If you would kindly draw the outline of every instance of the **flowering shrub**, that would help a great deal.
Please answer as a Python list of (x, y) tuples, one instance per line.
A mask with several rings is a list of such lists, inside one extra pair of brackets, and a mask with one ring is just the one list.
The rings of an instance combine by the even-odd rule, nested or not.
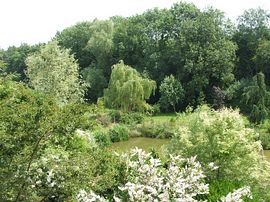
[[(127, 167), (127, 182), (121, 186), (118, 187), (118, 191), (113, 194), (115, 194), (112, 200), (117, 202), (120, 201), (177, 201), (194, 202), (199, 201), (200, 196), (209, 193), (208, 185), (204, 181), (205, 177), (200, 163), (196, 161), (196, 157), (188, 158), (183, 158), (179, 156), (170, 156), (167, 163), (163, 164), (160, 159), (152, 157), (150, 153), (146, 153), (140, 149), (133, 149), (130, 154), (124, 155), (122, 157), (126, 163)], [(79, 202), (106, 201), (110, 201), (110, 200), (96, 194), (91, 190), (88, 194), (85, 190), (81, 190), (76, 197)], [(233, 193), (229, 193), (229, 195), (221, 199), (225, 202), (237, 201), (233, 199), (239, 199), (243, 196), (251, 197), (249, 188), (245, 186), (245, 188), (237, 190)], [(209, 166), (216, 170), (215, 165), (211, 164)]]
[(217, 111), (212, 110), (204, 106), (198, 109), (193, 113), (189, 113), (185, 115), (186, 122), (183, 121), (178, 131), (171, 140), (169, 147), (169, 152), (182, 155), (182, 156), (187, 157), (197, 155), (198, 160), (205, 166), (211, 162), (213, 162), (219, 167), (215, 173), (209, 173), (211, 180), (229, 179), (247, 183), (255, 182), (253, 184), (270, 184), (269, 163), (264, 160), (260, 154), (262, 147), (259, 141), (255, 141), (258, 136), (253, 129), (246, 127), (244, 118), (236, 111), (229, 109), (224, 109)]

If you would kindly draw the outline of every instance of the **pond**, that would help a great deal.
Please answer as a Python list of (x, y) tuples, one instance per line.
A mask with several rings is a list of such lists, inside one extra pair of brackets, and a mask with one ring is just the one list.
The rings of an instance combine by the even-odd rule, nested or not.
[(151, 149), (155, 149), (159, 151), (161, 150), (163, 145), (168, 144), (170, 140), (168, 139), (162, 139), (150, 138), (142, 137), (138, 137), (136, 138), (132, 138), (127, 141), (124, 141), (115, 143), (110, 147), (114, 150), (118, 152), (124, 152), (136, 147), (140, 148), (150, 153)]
[(270, 150), (264, 150), (264, 154), (269, 161), (270, 161)]
[[(132, 138), (127, 141), (118, 142), (113, 144), (111, 147), (114, 151), (120, 152), (124, 152), (136, 147), (140, 148), (148, 152), (150, 152), (152, 148), (153, 149), (157, 149), (155, 150), (160, 151), (162, 150), (162, 146), (168, 144), (170, 140), (168, 139), (162, 139), (150, 138), (142, 137), (138, 137), (136, 138)], [(264, 150), (264, 152), (263, 152), (267, 159), (270, 161), (270, 150)]]

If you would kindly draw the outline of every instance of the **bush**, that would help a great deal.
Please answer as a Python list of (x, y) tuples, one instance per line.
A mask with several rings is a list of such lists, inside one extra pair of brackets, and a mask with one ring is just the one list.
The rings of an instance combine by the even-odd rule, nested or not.
[(111, 110), (109, 111), (109, 115), (110, 117), (112, 122), (115, 123), (119, 123), (121, 118), (121, 111), (117, 110)]
[(129, 139), (129, 131), (127, 127), (123, 125), (118, 124), (117, 123), (114, 127), (109, 130), (109, 135), (112, 142), (114, 142), (125, 141)]
[(143, 114), (134, 112), (135, 113), (124, 113), (120, 118), (120, 122), (124, 124), (128, 124), (131, 125), (135, 124), (139, 124), (143, 122), (144, 118)]
[(102, 125), (106, 127), (110, 125), (112, 122), (112, 120), (109, 114), (107, 113), (98, 113), (96, 117), (96, 119), (97, 123)]
[[(119, 186), (117, 191), (115, 189), (113, 195), (114, 201), (191, 201), (196, 202), (208, 194), (209, 190), (208, 186), (205, 182), (206, 175), (204, 175), (203, 168), (199, 162), (197, 162), (195, 157), (185, 159), (180, 156), (169, 155), (166, 162), (162, 162), (160, 158), (152, 156), (151, 153), (146, 153), (139, 149), (134, 149), (129, 153), (122, 156), (123, 161), (126, 163), (126, 171), (125, 169), (126, 177), (124, 183)], [(249, 187), (244, 187), (233, 191), (225, 193), (222, 198), (217, 200), (222, 202), (235, 201), (242, 201), (242, 197), (252, 198)], [(77, 196), (77, 200), (80, 202), (95, 201), (101, 201), (108, 202), (113, 200), (103, 195), (100, 196), (91, 190), (88, 193), (84, 190), (80, 190)]]
[(29, 183), (28, 192), (28, 201), (75, 201), (76, 193), (81, 189), (85, 189), (90, 188), (101, 194), (108, 195), (118, 188), (124, 177), (122, 173), (124, 169), (124, 164), (120, 162), (118, 158), (109, 151), (100, 149), (88, 150), (88, 152), (78, 152), (66, 151), (61, 148), (55, 148), (51, 147), (46, 150), (39, 160), (34, 162), (31, 168), (29, 177), (28, 178)]
[[(58, 151), (59, 147), (64, 154), (67, 151), (74, 151), (74, 153), (80, 153), (90, 149), (89, 144), (82, 138), (78, 136), (75, 132), (77, 128), (90, 127), (86, 117), (84, 117), (85, 109), (85, 105), (75, 104), (60, 106), (54, 100), (32, 90), (21, 83), (14, 82), (9, 77), (0, 78), (0, 157), (0, 201), (39, 201), (44, 198), (38, 199), (33, 199), (37, 193), (35, 185), (29, 180), (33, 174), (36, 163), (40, 162), (44, 156), (44, 159), (52, 146)], [(50, 188), (45, 192), (50, 192)], [(54, 165), (57, 166), (57, 160)], [(57, 152), (52, 152), (56, 155)]]
[(99, 146), (104, 147), (110, 146), (111, 145), (111, 141), (110, 136), (108, 130), (104, 129), (99, 129), (95, 131), (94, 130), (94, 135), (95, 139)]
[(193, 113), (188, 113), (185, 115), (188, 122), (183, 123), (178, 132), (173, 137), (169, 147), (169, 153), (175, 153), (180, 154), (186, 157), (197, 155), (198, 160), (204, 165), (214, 162), (219, 167), (214, 175), (213, 174), (209, 175), (211, 180), (216, 180), (227, 179), (233, 181), (238, 181), (245, 184), (251, 184), (255, 187), (260, 187), (262, 191), (261, 193), (262, 197), (267, 197), (263, 192), (270, 189), (270, 167), (269, 163), (261, 157), (260, 152), (262, 148), (260, 142), (256, 142), (257, 135), (254, 130), (246, 127), (244, 118), (240, 115), (238, 111), (234, 111), (230, 109), (223, 109), (219, 111), (215, 111), (203, 106), (198, 109)]
[(152, 111), (151, 115), (155, 115), (160, 114), (161, 110), (160, 109), (160, 105), (158, 102), (156, 105), (155, 103), (152, 107)]
[(177, 129), (177, 126), (175, 121), (160, 122), (156, 122), (152, 120), (150, 121), (144, 122), (144, 123), (137, 126), (136, 129), (143, 137), (158, 138), (171, 138)]
[(264, 149), (268, 149), (269, 151), (270, 147), (270, 120), (268, 120), (270, 119), (266, 120), (261, 124), (258, 127), (259, 136), (259, 140), (260, 140)]

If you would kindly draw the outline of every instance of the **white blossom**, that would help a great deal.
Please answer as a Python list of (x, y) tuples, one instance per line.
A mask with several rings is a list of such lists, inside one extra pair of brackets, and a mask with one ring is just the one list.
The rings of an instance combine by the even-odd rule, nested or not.
[[(143, 150), (136, 148), (129, 154), (122, 155), (122, 159), (124, 159), (127, 164), (127, 182), (123, 185), (118, 187), (119, 190), (118, 195), (114, 195), (113, 199), (115, 202), (126, 201), (142, 201), (165, 202), (169, 201), (186, 202), (197, 202), (196, 196), (200, 195), (209, 194), (209, 185), (204, 182), (205, 175), (203, 173), (202, 167), (200, 163), (196, 161), (196, 157), (193, 157), (185, 159), (180, 156), (169, 156), (167, 168), (163, 166), (160, 159), (154, 158), (149, 153), (145, 153)], [(222, 202), (242, 202), (241, 196), (245, 196), (252, 197), (248, 186), (237, 190), (234, 192), (229, 194), (221, 199)], [(81, 189), (77, 197), (79, 202), (108, 201), (92, 192), (88, 193)], [(215, 163), (210, 163), (209, 166), (216, 169)], [(124, 196), (128, 196), (128, 198), (123, 198)]]
[(231, 193), (231, 192), (226, 196), (221, 198), (221, 202), (243, 202), (242, 197), (245, 196), (251, 199), (252, 199), (251, 190), (250, 192), (250, 187), (247, 186), (239, 189), (238, 189)]

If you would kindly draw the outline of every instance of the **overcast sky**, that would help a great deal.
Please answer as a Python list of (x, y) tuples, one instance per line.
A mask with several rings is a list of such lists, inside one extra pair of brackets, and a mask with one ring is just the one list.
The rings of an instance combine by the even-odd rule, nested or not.
[[(116, 15), (129, 16), (141, 13), (147, 9), (156, 7), (165, 8), (169, 8), (174, 3), (179, 2), (179, 0), (0, 0), (0, 48), (6, 48), (11, 45), (15, 45), (17, 46), (24, 42), (26, 43), (33, 44), (40, 42), (46, 42), (54, 36), (56, 32), (61, 30), (78, 22), (88, 20), (93, 20), (94, 18), (103, 19)], [(234, 20), (238, 16), (242, 14), (245, 9), (260, 7), (270, 11), (270, 0), (186, 0), (186, 2), (192, 2), (201, 9), (211, 6), (219, 9), (225, 12), (226, 16)]]

